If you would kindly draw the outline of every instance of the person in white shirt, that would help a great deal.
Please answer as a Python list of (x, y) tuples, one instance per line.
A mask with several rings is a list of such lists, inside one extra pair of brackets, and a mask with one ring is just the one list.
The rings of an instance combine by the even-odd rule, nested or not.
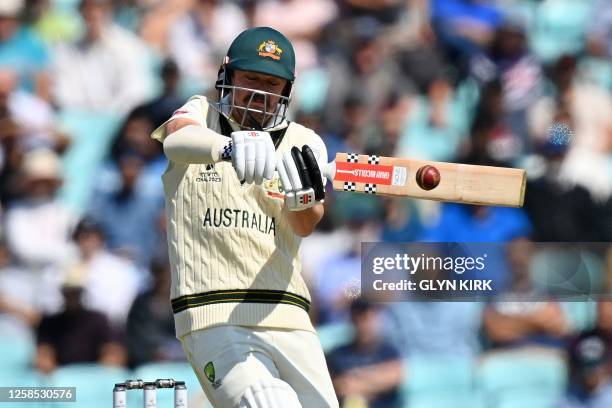
[(85, 29), (83, 37), (77, 42), (70, 44), (59, 44), (52, 52), (52, 70), (54, 97), (60, 108), (101, 112), (126, 112), (151, 97), (151, 74), (149, 69), (147, 49), (138, 37), (114, 24), (111, 19), (112, 7), (110, 0), (81, 0), (79, 9), (84, 21)]

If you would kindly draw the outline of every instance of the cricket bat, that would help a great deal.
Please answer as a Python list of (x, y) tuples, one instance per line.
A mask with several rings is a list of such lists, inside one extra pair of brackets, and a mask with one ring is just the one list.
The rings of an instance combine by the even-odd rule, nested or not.
[[(523, 169), (461, 164), (357, 154), (349, 153), (337, 153), (336, 158), (323, 169), (323, 173), (333, 184), (334, 190), (379, 195), (405, 197), (481, 205), (519, 207), (523, 206), (526, 184), (526, 173)], [(439, 173), (439, 183), (429, 190), (422, 189), (417, 182), (417, 170), (427, 165), (435, 167)]]

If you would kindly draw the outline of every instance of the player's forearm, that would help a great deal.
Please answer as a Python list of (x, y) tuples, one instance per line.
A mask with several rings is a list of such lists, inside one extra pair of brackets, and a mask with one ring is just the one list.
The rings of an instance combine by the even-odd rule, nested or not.
[(183, 163), (193, 163), (204, 164), (213, 163), (219, 161), (219, 154), (221, 149), (228, 143), (230, 139), (211, 130), (197, 125), (187, 125), (171, 133), (164, 139), (163, 146), (166, 156), (173, 161)]
[(301, 237), (305, 237), (311, 234), (324, 215), (324, 208), (322, 203), (318, 203), (314, 206), (302, 211), (289, 211), (285, 208), (285, 212), (290, 225), (295, 234)]

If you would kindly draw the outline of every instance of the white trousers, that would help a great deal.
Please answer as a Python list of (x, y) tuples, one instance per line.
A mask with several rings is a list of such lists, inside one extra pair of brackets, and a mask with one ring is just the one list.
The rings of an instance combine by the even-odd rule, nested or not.
[(287, 382), (297, 394), (303, 408), (335, 408), (339, 406), (333, 387), (322, 349), (317, 334), (307, 331), (223, 325), (195, 331), (183, 336), (181, 340), (185, 352), (193, 368), (206, 395), (215, 408), (233, 408), (237, 406), (246, 389), (260, 380), (275, 377)]

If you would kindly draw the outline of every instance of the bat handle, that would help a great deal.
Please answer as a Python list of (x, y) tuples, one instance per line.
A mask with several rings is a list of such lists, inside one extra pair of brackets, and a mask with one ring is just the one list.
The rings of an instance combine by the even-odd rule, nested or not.
[(322, 175), (328, 179), (328, 180), (333, 181), (334, 178), (336, 173), (336, 163), (337, 162), (333, 161), (332, 162), (322, 165), (322, 167), (321, 171)]

